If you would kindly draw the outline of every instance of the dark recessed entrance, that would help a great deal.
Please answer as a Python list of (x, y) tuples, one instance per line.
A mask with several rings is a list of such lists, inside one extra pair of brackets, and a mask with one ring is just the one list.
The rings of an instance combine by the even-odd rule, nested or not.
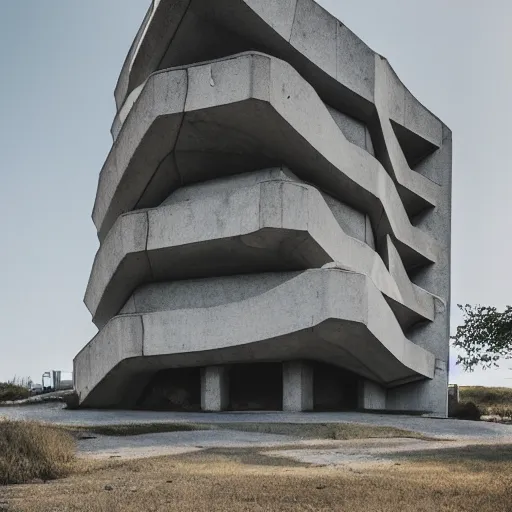
[(169, 369), (161, 371), (155, 374), (145, 388), (141, 396), (137, 402), (137, 408), (152, 410), (181, 411), (201, 411), (200, 368), (180, 368), (178, 369)]
[(314, 411), (333, 411), (356, 410), (358, 405), (358, 376), (352, 373), (334, 366), (323, 363), (313, 362)]
[(236, 411), (253, 410), (282, 410), (283, 397), (282, 392), (282, 363), (255, 363), (253, 364), (238, 364), (231, 367), (229, 374), (229, 408)]

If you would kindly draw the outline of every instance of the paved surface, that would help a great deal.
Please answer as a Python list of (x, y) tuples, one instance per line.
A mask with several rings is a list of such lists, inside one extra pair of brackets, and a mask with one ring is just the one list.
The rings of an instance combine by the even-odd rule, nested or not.
[(109, 425), (155, 423), (354, 423), (403, 428), (439, 438), (439, 442), (414, 439), (372, 439), (343, 441), (321, 440), (304, 440), (290, 436), (226, 430), (210, 430), (175, 432), (122, 437), (103, 436), (94, 434), (78, 441), (78, 449), (82, 457), (101, 459), (129, 459), (189, 453), (211, 448), (252, 448), (271, 449), (269, 455), (312, 464), (343, 466), (355, 471), (359, 465), (376, 464), (383, 465), (395, 463), (406, 452), (455, 448), (473, 444), (496, 443), (512, 443), (512, 426), (492, 423), (350, 412), (338, 413), (284, 413), (274, 412), (242, 413), (176, 413), (132, 411), (65, 410), (62, 404), (53, 403), (29, 406), (0, 408), (0, 418), (32, 420), (65, 425)]
[(226, 431), (190, 431), (188, 432), (181, 432), (150, 434), (122, 437), (96, 436), (92, 439), (86, 439), (78, 441), (78, 448), (82, 456), (103, 459), (113, 458), (122, 459), (141, 458), (166, 455), (175, 455), (213, 448), (264, 448), (273, 447), (278, 448), (292, 445), (313, 444), (309, 442), (302, 442), (295, 437), (280, 435)]
[(232, 431), (192, 431), (188, 432), (158, 433), (124, 437), (95, 436), (78, 441), (78, 449), (81, 456), (86, 458), (126, 460), (158, 456), (177, 455), (215, 448), (232, 449), (248, 448), (265, 449), (265, 454), (272, 457), (282, 457), (310, 464), (330, 465), (379, 464), (392, 464), (405, 453), (432, 450), (439, 450), (467, 446), (481, 441), (468, 439), (461, 441), (427, 441), (416, 439), (369, 439), (342, 441), (324, 440), (303, 440), (290, 436)]
[(355, 423), (395, 427), (422, 433), (429, 436), (454, 439), (476, 439), (505, 442), (512, 439), (512, 425), (503, 425), (494, 423), (465, 421), (449, 419), (438, 419), (396, 415), (388, 415), (350, 412), (328, 413), (292, 413), (270, 412), (230, 413), (183, 413), (132, 411), (65, 410), (61, 403), (40, 405), (0, 408), (0, 417), (40, 421), (57, 424), (74, 425), (106, 425), (144, 423), (228, 423), (245, 422), (276, 423)]

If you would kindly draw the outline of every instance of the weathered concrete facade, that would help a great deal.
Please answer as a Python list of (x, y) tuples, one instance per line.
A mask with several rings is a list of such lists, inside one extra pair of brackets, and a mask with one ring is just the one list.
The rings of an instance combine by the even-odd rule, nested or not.
[(101, 172), (93, 214), (100, 242), (84, 300), (100, 332), (75, 358), (75, 385), (83, 407), (137, 407), (150, 395), (152, 405), (158, 393), (175, 406), (216, 410), (243, 408), (281, 408), (289, 411), (342, 408), (383, 409), (447, 414), (451, 216), (451, 131), (408, 92), (385, 59), (371, 50), (345, 26), (311, 0), (154, 0), (125, 61), (115, 92), (117, 112), (112, 129), (114, 143)]

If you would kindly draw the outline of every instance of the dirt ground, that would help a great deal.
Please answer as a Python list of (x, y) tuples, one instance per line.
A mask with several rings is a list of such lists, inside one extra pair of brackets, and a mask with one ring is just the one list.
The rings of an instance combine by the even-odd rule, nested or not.
[(78, 460), (68, 478), (51, 482), (5, 487), (0, 495), (0, 510), (35, 512), (74, 511), (94, 512), (141, 511), (231, 511), (367, 511), (384, 512), (409, 511), (436, 512), (440, 511), (495, 512), (512, 510), (512, 445), (486, 445), (393, 455), (391, 463), (365, 463), (347, 466), (313, 465), (269, 454), (276, 449), (248, 448), (212, 449), (179, 455), (129, 461), (104, 461)]

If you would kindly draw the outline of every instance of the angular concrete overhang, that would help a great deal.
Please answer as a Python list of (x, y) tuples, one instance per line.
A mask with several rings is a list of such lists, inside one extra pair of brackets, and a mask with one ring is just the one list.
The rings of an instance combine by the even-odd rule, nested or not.
[[(418, 213), (413, 204), (404, 199), (410, 210), (406, 211), (394, 180), (373, 156), (347, 140), (314, 89), (286, 62), (260, 54), (248, 53), (209, 63), (165, 71), (152, 75), (144, 85), (126, 120), (101, 172), (93, 215), (100, 239), (104, 240), (118, 216), (133, 209), (157, 206), (173, 190), (188, 183), (284, 164), (300, 177), (355, 208), (369, 214), (378, 243), (382, 243), (390, 234), (407, 269), (436, 261), (439, 248), (429, 236), (412, 225), (408, 215)], [(421, 194), (427, 200), (430, 196), (430, 184), (422, 189)], [(400, 168), (403, 177), (411, 169)], [(427, 181), (413, 180), (418, 193), (417, 185)]]
[(375, 117), (376, 96), (379, 90), (385, 90), (384, 100), (389, 117), (406, 151), (407, 160), (411, 165), (442, 145), (443, 124), (412, 95), (399, 79), (386, 61), (388, 71), (383, 78), (376, 69), (379, 60), (385, 61), (338, 20), (312, 0), (155, 0), (150, 8), (122, 69), (115, 93), (119, 114), (114, 124), (113, 135), (117, 136), (120, 119), (131, 104), (130, 94), (147, 79), (150, 74), (160, 69), (218, 58), (241, 51), (259, 50), (287, 61), (317, 90), (324, 101), (336, 108), (368, 123)]
[[(199, 303), (197, 307), (180, 307), (169, 309), (170, 304), (161, 304), (162, 310), (114, 317), (74, 359), (76, 387), (82, 406), (120, 406), (133, 391), (129, 384), (136, 381), (140, 392), (141, 382), (136, 376), (162, 368), (247, 362), (255, 360), (278, 360), (300, 358), (315, 355), (387, 386), (422, 378), (434, 378), (435, 356), (406, 339), (396, 318), (380, 292), (367, 276), (347, 271), (321, 269), (283, 276), (283, 281), (245, 299), (209, 307), (201, 307), (202, 293), (192, 295)], [(215, 289), (215, 282), (222, 284), (222, 277), (208, 282), (209, 290)], [(187, 301), (193, 300), (188, 288)]]
[(421, 320), (434, 320), (434, 304), (432, 295), (411, 283), (400, 257), (389, 236), (385, 249), (387, 268), (380, 256), (367, 244), (346, 234), (318, 190), (301, 182), (292, 174), (277, 169), (223, 179), (182, 188), (158, 208), (124, 214), (118, 219), (97, 253), (85, 297), (85, 302), (99, 328), (120, 311), (128, 298), (138, 286), (147, 282), (249, 273), (317, 268), (332, 262), (343, 268), (367, 275), (388, 300), (404, 329)]

